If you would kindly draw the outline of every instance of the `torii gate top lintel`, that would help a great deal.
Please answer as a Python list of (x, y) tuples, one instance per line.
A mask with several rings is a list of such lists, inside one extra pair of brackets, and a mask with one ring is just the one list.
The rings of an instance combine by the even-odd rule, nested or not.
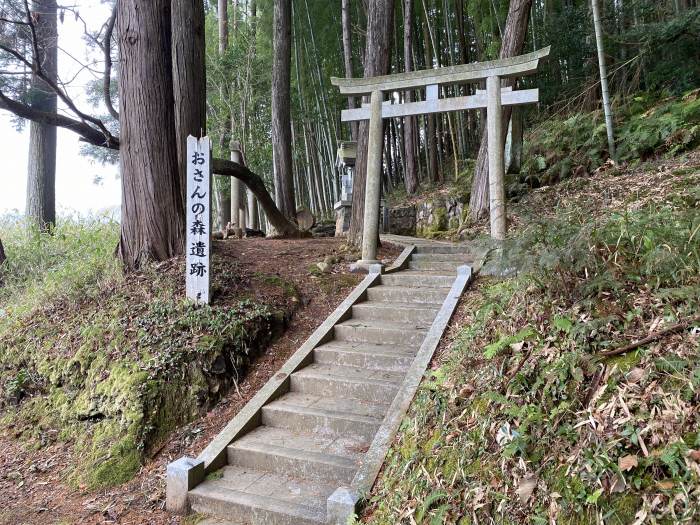
[(375, 91), (389, 91), (421, 88), (430, 85), (440, 85), (472, 82), (476, 82), (492, 76), (505, 77), (517, 77), (535, 73), (541, 60), (549, 55), (551, 45), (530, 53), (510, 58), (450, 66), (439, 68), (365, 78), (345, 78), (331, 77), (331, 83), (339, 88), (341, 95), (365, 95)]

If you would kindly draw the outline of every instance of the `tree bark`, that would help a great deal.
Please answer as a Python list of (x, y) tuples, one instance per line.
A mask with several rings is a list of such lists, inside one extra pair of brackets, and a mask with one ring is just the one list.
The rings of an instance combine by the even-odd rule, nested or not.
[(296, 210), (292, 169), (290, 97), (291, 49), (291, 0), (274, 0), (273, 45), (274, 50), (272, 80), (272, 136), (273, 162), (275, 189), (275, 199), (278, 207), (284, 216), (291, 220), (295, 218)]
[[(43, 231), (49, 231), (56, 221), (55, 201), (55, 183), (57, 131), (55, 126), (43, 123), (31, 122), (30, 133), (26, 205), (26, 214), (28, 221)], [(55, 83), (57, 79), (57, 5), (55, 0), (33, 0), (31, 10), (31, 16), (35, 38), (35, 53), (33, 59), (35, 71), (31, 78), (30, 104), (33, 110), (53, 113), (57, 112), (57, 94), (36, 72), (37, 67)]]
[[(409, 116), (404, 118), (404, 167), (405, 171), (404, 176), (404, 181), (406, 190), (409, 195), (414, 194), (418, 188), (419, 182), (415, 156), (416, 154), (416, 134), (415, 117)], [(413, 33), (412, 29), (413, 11), (413, 0), (404, 0), (404, 11), (403, 15), (404, 27), (404, 69), (407, 73), (413, 70), (412, 43)], [(413, 91), (408, 89), (405, 93), (405, 103), (413, 102)]]
[[(510, 58), (522, 54), (529, 18), (529, 13), (533, 0), (511, 0), (504, 31), (500, 54), (500, 58)], [(488, 158), (487, 135), (483, 133), (477, 158), (470, 199), (470, 211), (473, 218), (482, 218), (487, 214), (489, 205), (488, 182)], [(507, 133), (511, 112), (511, 106), (505, 106), (502, 111), (503, 125), (503, 134)], [(506, 79), (502, 84), (506, 86), (513, 86), (513, 79)]]
[[(228, 224), (232, 221), (231, 212), (231, 206), (232, 194), (230, 191), (230, 186), (224, 185), (224, 180), (220, 179), (215, 181), (214, 188), (217, 205), (218, 219), (219, 224), (222, 230), (226, 229)], [(225, 54), (229, 44), (228, 0), (218, 0), (218, 51), (220, 58)], [(222, 155), (228, 147), (226, 140), (229, 129), (233, 135), (233, 123), (230, 115), (225, 113), (223, 119), (224, 123), (219, 142)], [(222, 99), (224, 99), (228, 91), (226, 86), (223, 85), (219, 88)]]
[[(353, 78), (352, 53), (351, 22), (349, 6), (349, 0), (342, 0), (341, 11), (342, 33), (343, 50), (345, 73), (346, 78)], [(350, 127), (352, 140), (357, 140), (358, 126), (357, 122), (351, 122)], [(355, 96), (348, 96), (348, 108), (352, 109), (356, 107)]]
[[(386, 74), (388, 70), (391, 44), (393, 13), (394, 4), (393, 0), (369, 0), (366, 42), (364, 64), (364, 78)], [(367, 154), (369, 126), (368, 121), (363, 121), (359, 124), (356, 167), (353, 185), (352, 216), (347, 240), (355, 246), (361, 246), (362, 237), (364, 214), (365, 186), (367, 166)]]
[(122, 216), (119, 254), (127, 269), (137, 268), (149, 261), (161, 261), (183, 253), (185, 216), (183, 202), (184, 191), (178, 171), (177, 149), (173, 87), (173, 68), (171, 51), (171, 0), (119, 0), (117, 20), (120, 61), (119, 89), (121, 94), (120, 121), (120, 166), (122, 186)]
[(0, 266), (4, 263), (7, 258), (5, 253), (3, 243), (2, 245), (2, 241), (0, 238)]
[(206, 135), (206, 90), (204, 8), (203, 0), (172, 0), (172, 13), (171, 17), (172, 39), (173, 90), (175, 113), (175, 128), (177, 144), (177, 159), (183, 207), (186, 201), (185, 190), (187, 186), (186, 182), (187, 160), (187, 147), (186, 143), (188, 135), (202, 137)]

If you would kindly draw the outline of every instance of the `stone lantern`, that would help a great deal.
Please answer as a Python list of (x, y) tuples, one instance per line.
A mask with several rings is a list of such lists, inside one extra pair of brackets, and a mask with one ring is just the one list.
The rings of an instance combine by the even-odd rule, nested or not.
[(336, 166), (339, 168), (341, 181), (341, 191), (340, 200), (334, 204), (334, 208), (336, 216), (336, 228), (335, 237), (345, 236), (349, 228), (351, 215), (353, 178), (357, 149), (357, 143), (350, 141), (340, 142), (337, 152)]

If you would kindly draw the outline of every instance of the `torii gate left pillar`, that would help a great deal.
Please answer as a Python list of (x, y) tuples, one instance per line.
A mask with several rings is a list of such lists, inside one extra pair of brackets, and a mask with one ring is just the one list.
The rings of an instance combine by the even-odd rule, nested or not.
[(383, 147), (382, 91), (376, 90), (371, 93), (367, 162), (367, 169), (365, 185), (365, 199), (363, 225), (362, 250), (362, 257), (354, 266), (361, 269), (368, 269), (370, 264), (378, 264), (377, 253), (377, 245), (381, 192), (381, 178)]
[[(550, 47), (531, 53), (511, 58), (400, 74), (358, 79), (331, 79), (343, 95), (371, 95), (370, 106), (342, 111), (342, 122), (369, 120), (369, 127), (362, 249), (362, 258), (353, 266), (357, 269), (368, 269), (369, 265), (377, 264), (377, 240), (378, 236), (383, 146), (382, 119), (469, 109), (487, 108), (487, 116), (490, 222), (492, 238), (498, 242), (505, 240), (506, 226), (504, 175), (504, 156), (502, 106), (535, 103), (539, 98), (538, 89), (512, 91), (509, 87), (501, 89), (501, 79), (505, 77), (516, 77), (534, 73), (537, 69), (539, 60), (549, 55)], [(486, 79), (487, 93), (477, 91), (477, 95), (439, 99), (439, 86), (479, 81)], [(382, 100), (384, 91), (397, 91), (425, 87), (426, 100), (417, 102), (384, 105)]]

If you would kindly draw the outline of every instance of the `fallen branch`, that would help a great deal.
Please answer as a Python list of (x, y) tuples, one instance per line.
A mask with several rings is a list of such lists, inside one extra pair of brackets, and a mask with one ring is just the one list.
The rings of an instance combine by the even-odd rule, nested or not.
[(596, 391), (597, 391), (602, 379), (604, 376), (607, 368), (606, 365), (603, 365), (597, 369), (592, 379), (591, 384), (582, 403), (584, 409), (588, 407), (594, 396)]
[(636, 349), (649, 343), (654, 342), (664, 337), (686, 329), (696, 323), (700, 323), (700, 315), (687, 321), (675, 324), (665, 329), (655, 332), (640, 340), (618, 348), (598, 353), (598, 356), (603, 357), (607, 357), (616, 356)]

